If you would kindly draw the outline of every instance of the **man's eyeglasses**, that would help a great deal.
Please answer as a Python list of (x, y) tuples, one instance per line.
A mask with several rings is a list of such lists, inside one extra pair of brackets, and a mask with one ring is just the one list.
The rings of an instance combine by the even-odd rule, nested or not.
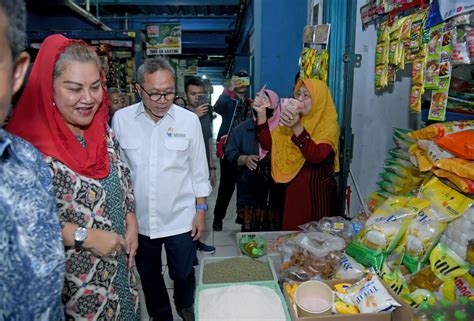
[(170, 101), (173, 100), (176, 94), (175, 92), (159, 93), (153, 93), (151, 94), (146, 91), (139, 83), (136, 84), (147, 94), (150, 99), (150, 100), (155, 101), (155, 102), (160, 100), (163, 97), (166, 101)]

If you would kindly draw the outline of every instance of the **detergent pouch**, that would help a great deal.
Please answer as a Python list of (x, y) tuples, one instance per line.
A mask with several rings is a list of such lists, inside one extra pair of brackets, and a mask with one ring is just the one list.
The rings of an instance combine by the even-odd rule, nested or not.
[(336, 279), (342, 279), (340, 280), (349, 279), (361, 279), (365, 275), (367, 271), (365, 267), (359, 263), (354, 259), (348, 255), (344, 253), (341, 257), (335, 276)]
[(376, 274), (373, 272), (370, 273), (363, 279), (346, 289), (346, 291), (361, 313), (374, 313), (392, 311), (401, 306), (388, 292), (385, 288)]
[(357, 259), (358, 262), (366, 266), (371, 266), (379, 270), (386, 257), (396, 246), (405, 232), (411, 220), (417, 213), (430, 204), (429, 201), (415, 198), (399, 197), (390, 197), (370, 216), (361, 232), (357, 235), (354, 241), (350, 243), (346, 250), (347, 254)]
[(448, 222), (450, 222), (464, 214), (474, 201), (444, 184), (435, 177), (434, 177), (421, 187), (420, 197), (431, 201), (431, 205), (417, 214), (416, 218), (412, 220), (403, 239), (400, 243), (404, 248), (405, 256), (404, 254), (403, 263), (411, 273), (420, 269), (427, 261), (432, 249), (437, 243)]

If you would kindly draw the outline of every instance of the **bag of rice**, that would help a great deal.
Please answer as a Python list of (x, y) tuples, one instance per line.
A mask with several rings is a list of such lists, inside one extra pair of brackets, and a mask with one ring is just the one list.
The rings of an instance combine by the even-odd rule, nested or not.
[(430, 204), (430, 201), (415, 198), (399, 197), (390, 197), (378, 208), (374, 212), (369, 218), (365, 224), (363, 229), (357, 234), (355, 240), (349, 244), (346, 250), (347, 254), (357, 259), (358, 262), (364, 265), (373, 267), (378, 271), (388, 254), (395, 248), (405, 232), (411, 220), (417, 213)]
[(436, 144), (446, 150), (460, 158), (468, 160), (474, 160), (474, 129), (465, 131), (454, 133), (447, 135), (440, 139), (436, 141)]
[(468, 161), (463, 159), (457, 158), (451, 158), (449, 159), (442, 159), (434, 163), (435, 166), (439, 168), (455, 174), (461, 177), (467, 178), (474, 181), (474, 161)]
[(453, 173), (441, 169), (437, 169), (433, 171), (436, 176), (447, 179), (456, 186), (459, 190), (463, 192), (463, 193), (474, 194), (474, 181), (466, 178), (461, 177)]
[(418, 140), (421, 139), (432, 140), (441, 138), (448, 134), (467, 130), (474, 129), (474, 120), (469, 120), (465, 121), (455, 121), (451, 122), (437, 123), (433, 124), (421, 129), (407, 134), (409, 138)]
[(365, 275), (367, 271), (365, 267), (359, 263), (354, 259), (347, 254), (343, 254), (340, 259), (339, 266), (337, 269), (335, 276), (336, 279), (346, 280), (351, 279), (360, 279)]
[(472, 204), (473, 200), (465, 196), (444, 184), (438, 178), (434, 177), (421, 187), (420, 197), (431, 201), (431, 205), (425, 208), (417, 214), (416, 218), (412, 220), (403, 239), (400, 243), (404, 251), (403, 263), (411, 273), (417, 271), (426, 263), (433, 248), (437, 243), (448, 222), (450, 222), (464, 214)]

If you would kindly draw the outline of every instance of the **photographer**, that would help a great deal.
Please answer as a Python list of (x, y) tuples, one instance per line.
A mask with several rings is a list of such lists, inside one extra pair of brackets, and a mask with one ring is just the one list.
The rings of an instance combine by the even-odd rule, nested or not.
[[(217, 143), (222, 139), (225, 140), (236, 126), (251, 116), (251, 101), (246, 95), (249, 85), (249, 75), (244, 71), (240, 71), (232, 77), (230, 85), (219, 98), (214, 107), (215, 112), (222, 116), (222, 123), (217, 136)], [(214, 212), (213, 231), (221, 231), (223, 227), (223, 220), (226, 214), (227, 208), (232, 197), (235, 187), (237, 174), (233, 165), (224, 158), (220, 158), (220, 176), (218, 193)], [(218, 143), (218, 155), (222, 154), (223, 145)], [(219, 151), (219, 145), (222, 147)]]
[[(194, 77), (187, 80), (185, 84), (185, 92), (187, 103), (185, 108), (195, 113), (199, 118), (201, 125), (209, 171), (211, 186), (214, 186), (216, 182), (216, 168), (213, 161), (212, 154), (212, 145), (210, 141), (212, 140), (212, 130), (211, 119), (208, 112), (209, 110), (209, 102), (204, 90), (204, 83), (198, 78)], [(215, 253), (215, 247), (205, 244), (198, 240), (196, 242), (197, 251), (207, 254), (211, 254)]]

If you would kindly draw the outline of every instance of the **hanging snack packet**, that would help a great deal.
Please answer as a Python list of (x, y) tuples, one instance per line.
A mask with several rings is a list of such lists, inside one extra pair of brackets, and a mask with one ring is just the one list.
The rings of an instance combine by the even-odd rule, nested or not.
[(463, 27), (459, 26), (455, 29), (452, 46), (451, 61), (453, 65), (470, 64), (471, 62), (469, 55), (467, 40), (467, 30)]
[(378, 34), (377, 43), (379, 43), (386, 42), (388, 39), (389, 41), (389, 30), (388, 21), (385, 21), (381, 23), (378, 30)]
[(327, 82), (328, 60), (328, 54), (327, 50), (318, 50), (316, 53), (313, 74), (316, 79), (319, 79), (324, 82)]
[(391, 39), (389, 47), (389, 65), (397, 65), (398, 63), (397, 58), (398, 60), (399, 55), (398, 51), (399, 49), (399, 45), (398, 47), (399, 41), (398, 39)]
[(440, 24), (431, 28), (430, 29), (430, 38), (428, 46), (428, 55), (431, 55), (440, 56), (441, 52), (441, 43), (444, 24)]
[(412, 23), (416, 15), (417, 14), (413, 14), (409, 16), (408, 16), (403, 20), (401, 30), (401, 38), (403, 43), (405, 47), (409, 47), (410, 46), (410, 42), (411, 30)]
[(430, 204), (429, 201), (415, 198), (397, 197), (390, 197), (378, 208), (374, 212), (369, 218), (365, 224), (363, 229), (357, 234), (354, 241), (350, 243), (346, 250), (347, 254), (357, 259), (358, 262), (366, 266), (371, 266), (378, 270), (380, 269), (382, 264), (386, 257), (396, 246), (405, 232), (411, 220), (417, 213)]
[(418, 214), (411, 222), (402, 241), (400, 243), (404, 248), (405, 254), (403, 259), (403, 263), (412, 274), (425, 264), (433, 248), (437, 243), (448, 222), (452, 221), (464, 214), (474, 201), (444, 184), (435, 177), (434, 177), (421, 187), (420, 197), (431, 201), (431, 205)]
[(379, 43), (376, 47), (376, 65), (381, 65), (385, 64), (388, 60), (388, 53), (389, 47), (386, 42), (381, 42), (383, 43)]
[(410, 100), (410, 111), (413, 113), (421, 113), (422, 97), (424, 90), (423, 86), (421, 85), (415, 85), (411, 87)]
[(401, 306), (388, 292), (383, 285), (378, 277), (375, 273), (369, 273), (368, 276), (353, 285), (346, 290), (349, 295), (358, 308), (361, 313), (374, 313), (392, 311)]
[(421, 86), (424, 84), (425, 61), (425, 60), (426, 59), (417, 59), (413, 61), (412, 76), (412, 85), (416, 85)]
[(470, 61), (472, 63), (474, 63), (474, 28), (472, 27), (466, 27), (466, 35), (467, 33), (466, 39), (467, 45)]
[(382, 89), (388, 85), (388, 65), (378, 65), (380, 66), (376, 66), (375, 75), (375, 81), (376, 89), (380, 90), (381, 89)]
[(420, 50), (420, 46), (424, 21), (426, 17), (426, 10), (421, 10), (423, 11), (420, 11), (416, 14), (411, 26), (410, 39), (410, 48), (411, 52), (415, 53), (419, 51)]
[(435, 57), (427, 61), (426, 65), (425, 76), (425, 80), (424, 87), (427, 89), (437, 89), (439, 85), (439, 68), (440, 58)]

